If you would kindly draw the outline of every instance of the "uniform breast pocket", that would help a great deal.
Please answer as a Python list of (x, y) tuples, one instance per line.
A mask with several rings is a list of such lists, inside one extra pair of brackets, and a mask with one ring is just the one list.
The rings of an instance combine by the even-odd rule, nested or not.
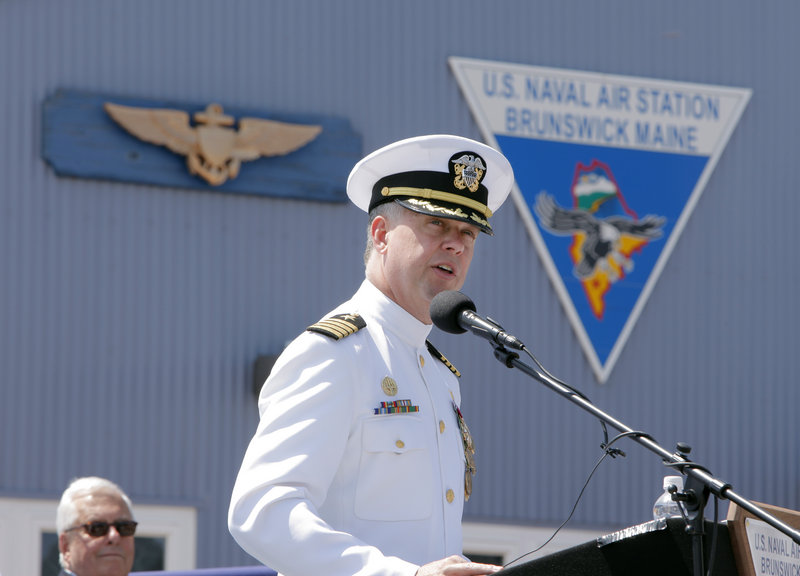
[(431, 466), (429, 449), (425, 442), (423, 423), (417, 416), (393, 415), (367, 419), (362, 428), (362, 451), (355, 502), (355, 515), (364, 520), (419, 520), (429, 517), (432, 511), (433, 473)]

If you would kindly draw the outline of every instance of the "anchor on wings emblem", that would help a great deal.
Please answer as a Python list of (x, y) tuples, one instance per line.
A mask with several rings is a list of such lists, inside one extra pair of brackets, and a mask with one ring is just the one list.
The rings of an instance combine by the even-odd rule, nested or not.
[(109, 116), (130, 133), (141, 140), (157, 145), (164, 146), (175, 153), (186, 156), (189, 172), (202, 178), (212, 186), (218, 186), (238, 176), (242, 162), (251, 161), (261, 157), (285, 155), (299, 149), (315, 139), (322, 130), (321, 126), (297, 124), (254, 118), (240, 118), (238, 130), (234, 129), (235, 119), (225, 114), (219, 104), (209, 104), (204, 111), (195, 113), (193, 117), (196, 126), (191, 126), (189, 113), (181, 110), (123, 106), (108, 102), (103, 105)]

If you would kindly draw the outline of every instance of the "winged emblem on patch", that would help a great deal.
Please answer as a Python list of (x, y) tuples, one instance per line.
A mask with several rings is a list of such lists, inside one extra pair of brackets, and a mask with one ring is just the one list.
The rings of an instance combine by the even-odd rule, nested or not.
[(204, 111), (195, 113), (193, 117), (195, 126), (190, 123), (190, 114), (182, 110), (124, 106), (108, 102), (104, 104), (104, 108), (111, 118), (127, 131), (139, 139), (149, 143), (166, 147), (173, 152), (187, 157), (187, 165), (190, 173), (199, 176), (214, 187), (238, 176), (242, 163), (262, 157), (286, 155), (306, 145), (317, 137), (322, 130), (322, 126), (297, 124), (257, 118), (243, 118), (239, 120), (238, 130), (234, 128), (235, 118), (224, 113), (221, 105), (213, 103), (208, 105)]
[(586, 279), (599, 269), (609, 274), (611, 280), (617, 280), (618, 274), (610, 261), (614, 261), (627, 271), (633, 269), (633, 262), (622, 248), (622, 237), (627, 236), (648, 240), (660, 238), (665, 221), (663, 217), (650, 215), (638, 220), (619, 215), (600, 218), (584, 210), (559, 207), (551, 196), (543, 192), (537, 196), (535, 210), (543, 226), (553, 234), (562, 235), (581, 234), (585, 235), (574, 270), (574, 275), (580, 279)]

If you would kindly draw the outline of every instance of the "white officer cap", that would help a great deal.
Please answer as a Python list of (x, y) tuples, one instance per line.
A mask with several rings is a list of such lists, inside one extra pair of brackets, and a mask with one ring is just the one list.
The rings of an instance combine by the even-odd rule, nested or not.
[(494, 234), (488, 220), (507, 198), (514, 180), (513, 171), (509, 162), (500, 152), (487, 145), (467, 138), (451, 135), (427, 135), (398, 141), (373, 152), (358, 162), (350, 173), (347, 184), (347, 195), (357, 207), (368, 212), (381, 203), (394, 201), (413, 211), (466, 222), (476, 226), (489, 235)]

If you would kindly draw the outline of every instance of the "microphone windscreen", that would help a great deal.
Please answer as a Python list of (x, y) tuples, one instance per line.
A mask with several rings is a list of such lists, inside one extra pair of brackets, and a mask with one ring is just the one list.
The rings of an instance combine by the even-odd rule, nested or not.
[(476, 307), (470, 298), (464, 294), (458, 291), (443, 291), (438, 294), (432, 299), (430, 307), (430, 315), (434, 325), (445, 332), (457, 334), (467, 332), (459, 323), (459, 318), (462, 311), (467, 310), (476, 311)]

